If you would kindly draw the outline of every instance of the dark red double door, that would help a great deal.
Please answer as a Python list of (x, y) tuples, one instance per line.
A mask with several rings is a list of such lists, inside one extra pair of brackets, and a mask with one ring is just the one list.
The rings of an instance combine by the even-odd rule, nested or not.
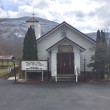
[(74, 53), (57, 53), (57, 74), (74, 74)]

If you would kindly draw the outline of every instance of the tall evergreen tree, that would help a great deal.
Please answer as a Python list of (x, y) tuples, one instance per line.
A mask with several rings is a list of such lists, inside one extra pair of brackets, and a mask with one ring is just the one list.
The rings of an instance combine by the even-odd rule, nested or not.
[(96, 44), (95, 53), (96, 54), (92, 56), (91, 59), (92, 62), (87, 66), (92, 67), (93, 67), (93, 71), (94, 70), (98, 73), (102, 74), (103, 77), (103, 73), (105, 73), (106, 58), (106, 54), (107, 44), (106, 40), (105, 31), (104, 33), (101, 29), (101, 33), (98, 29), (97, 33)]
[(107, 73), (109, 77), (110, 75), (110, 36), (107, 36), (107, 43), (106, 56), (106, 66), (105, 64), (106, 70), (106, 75)]
[(100, 69), (101, 55), (101, 44), (102, 46), (101, 39), (101, 35), (99, 29), (97, 32), (96, 44), (95, 55), (95, 61), (94, 70), (99, 71)]
[(22, 59), (25, 60), (34, 60), (32, 61), (37, 60), (38, 60), (37, 51), (37, 46), (35, 34), (34, 29), (33, 30), (31, 26), (29, 29), (28, 27), (28, 30), (24, 39), (24, 44), (23, 51), (23, 55)]
[(103, 60), (102, 61), (102, 71), (105, 72), (106, 61), (107, 55), (106, 57), (107, 49), (107, 44), (105, 32), (104, 33), (101, 29), (101, 33), (102, 43), (101, 51), (102, 49), (101, 55)]

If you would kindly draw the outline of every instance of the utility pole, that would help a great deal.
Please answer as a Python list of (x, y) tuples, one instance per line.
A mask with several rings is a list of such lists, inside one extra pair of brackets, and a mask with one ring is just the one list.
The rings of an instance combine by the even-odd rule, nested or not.
[(14, 66), (14, 70), (15, 80), (15, 84), (16, 82), (16, 75), (15, 64), (15, 59), (13, 60)]

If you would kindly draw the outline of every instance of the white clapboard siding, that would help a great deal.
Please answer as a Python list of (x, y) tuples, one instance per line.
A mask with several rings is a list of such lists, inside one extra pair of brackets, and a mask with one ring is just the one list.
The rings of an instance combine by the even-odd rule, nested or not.
[[(81, 71), (85, 70), (83, 69), (84, 67), (84, 57), (86, 60), (86, 71), (91, 71), (92, 69), (93, 68), (88, 68), (87, 65), (88, 64), (90, 63), (91, 55), (95, 54), (94, 53), (94, 51), (91, 51), (90, 48), (93, 48), (95, 45), (95, 43), (90, 40), (87, 39), (82, 35), (78, 32), (77, 32), (69, 27), (65, 26), (65, 23), (63, 26), (54, 31), (50, 34), (49, 34), (42, 39), (37, 41), (38, 55), (39, 60), (47, 60), (48, 56), (48, 52), (45, 50), (47, 49), (52, 46), (52, 45), (56, 43), (64, 37), (61, 37), (61, 30), (62, 28), (66, 28), (67, 30), (67, 37), (79, 45), (86, 49), (85, 51), (80, 53), (81, 52), (76, 49), (72, 50), (75, 51), (75, 61), (77, 65), (81, 65), (80, 66)], [(56, 57), (54, 53), (55, 52), (51, 53), (54, 54), (51, 59), (54, 59)], [(54, 64), (53, 63), (52, 61), (51, 64), (52, 62), (51, 66), (52, 66), (56, 65)], [(54, 62), (55, 64), (55, 60)]]

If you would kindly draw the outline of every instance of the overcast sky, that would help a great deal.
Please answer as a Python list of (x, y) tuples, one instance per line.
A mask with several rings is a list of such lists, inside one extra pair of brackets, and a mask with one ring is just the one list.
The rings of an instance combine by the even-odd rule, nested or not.
[(32, 16), (33, 11), (36, 15), (36, 17), (39, 17), (50, 20), (60, 23), (64, 21), (65, 21), (74, 27), (85, 33), (96, 31), (97, 29), (101, 29), (110, 28), (110, 0), (0, 0), (1, 2), (0, 16), (1, 18), (5, 17), (14, 18), (25, 16)]

